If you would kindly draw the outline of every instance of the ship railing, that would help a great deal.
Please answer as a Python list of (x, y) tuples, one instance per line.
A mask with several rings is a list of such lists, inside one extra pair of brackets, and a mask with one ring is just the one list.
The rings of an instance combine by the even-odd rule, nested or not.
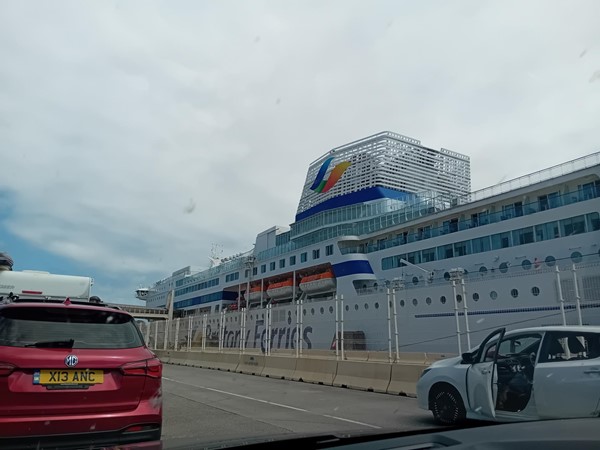
[(419, 231), (409, 233), (405, 236), (398, 237), (391, 239), (385, 239), (373, 244), (355, 243), (345, 243), (340, 250), (342, 254), (357, 253), (369, 253), (403, 245), (409, 243), (416, 242), (457, 232), (479, 227), (533, 214), (540, 212), (594, 199), (600, 197), (600, 186), (594, 186), (587, 189), (549, 197), (544, 201), (537, 200), (533, 202), (527, 203), (502, 211), (481, 213), (474, 217), (454, 222), (449, 222), (441, 226), (433, 228), (424, 228)]

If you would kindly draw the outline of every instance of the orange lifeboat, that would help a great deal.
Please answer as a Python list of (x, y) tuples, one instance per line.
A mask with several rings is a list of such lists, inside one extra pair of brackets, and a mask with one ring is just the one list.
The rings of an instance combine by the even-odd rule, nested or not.
[(300, 289), (307, 294), (311, 295), (327, 293), (330, 292), (335, 291), (336, 287), (336, 280), (331, 270), (327, 270), (327, 271), (316, 274), (303, 277), (299, 285)]
[[(249, 301), (260, 301), (261, 297), (261, 286), (259, 283), (258, 285), (252, 286), (251, 285), (248, 297)], [(266, 292), (264, 295), (263, 293), (263, 299), (267, 298)]]
[(292, 278), (277, 282), (270, 283), (267, 289), (267, 292), (270, 298), (277, 300), (292, 298), (293, 294), (293, 282)]

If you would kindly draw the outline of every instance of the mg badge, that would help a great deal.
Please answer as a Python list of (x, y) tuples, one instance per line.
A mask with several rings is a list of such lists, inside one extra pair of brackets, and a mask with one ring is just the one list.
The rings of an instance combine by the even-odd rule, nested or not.
[(73, 355), (69, 355), (65, 357), (65, 365), (68, 367), (73, 367), (77, 365), (78, 361), (78, 360), (77, 356)]

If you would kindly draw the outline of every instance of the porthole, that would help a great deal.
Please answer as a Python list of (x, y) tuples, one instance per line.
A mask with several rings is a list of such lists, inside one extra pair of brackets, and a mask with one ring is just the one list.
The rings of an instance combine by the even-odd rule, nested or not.
[(346, 305), (345, 308), (345, 309), (348, 313), (349, 309), (349, 305)]
[(412, 301), (413, 305), (416, 306), (418, 305), (418, 302), (416, 298), (415, 297)]
[(462, 302), (462, 295), (458, 294), (457, 293), (456, 298), (457, 302), (460, 303)]
[(518, 290), (516, 289), (512, 289), (511, 291), (511, 295), (513, 298), (517, 298), (519, 294)]
[(531, 291), (532, 295), (537, 296), (540, 294), (540, 290), (539, 287), (535, 286), (533, 287), (532, 287)]
[(506, 273), (508, 270), (508, 263), (506, 262), (504, 262), (500, 264), (499, 269), (501, 273)]
[(311, 308), (311, 315), (314, 315), (315, 311), (314, 308)]
[(450, 276), (449, 272), (445, 272), (444, 274), (444, 278), (447, 282), (448, 281), (450, 280)]
[(446, 302), (446, 298), (445, 296), (441, 296), (440, 298), (440, 302), (443, 304), (447, 303)]
[(252, 316), (251, 314), (250, 319), (253, 320), (253, 315)]
[(400, 306), (403, 307), (405, 306), (405, 301), (403, 300), (400, 301)]
[(416, 276), (412, 278), (412, 281), (414, 285), (417, 285), (419, 282), (418, 276), (417, 278)]
[(523, 269), (526, 270), (530, 270), (532, 266), (532, 264), (530, 260), (526, 259), (524, 260), (523, 260), (521, 264)]
[(478, 301), (479, 299), (479, 294), (477, 293), (473, 293), (472, 297), (474, 301)]
[(582, 260), (582, 255), (580, 252), (576, 251), (571, 254), (571, 259), (573, 263), (580, 263)]
[(481, 266), (483, 267), (480, 267), (479, 272), (482, 276), (483, 275), (487, 274), (487, 270), (488, 271), (486, 267), (485, 266)]
[(375, 309), (379, 309), (379, 304), (377, 301), (374, 306), (375, 306)]
[(492, 300), (496, 300), (498, 295), (496, 291), (491, 291), (490, 293), (490, 297)]
[(307, 310), (305, 309), (303, 309), (303, 315), (306, 316), (307, 312)]
[(426, 303), (427, 305), (431, 305), (432, 301), (433, 300), (429, 297), (426, 298)]
[(355, 309), (357, 312), (359, 308), (358, 304), (355, 304)]
[(332, 313), (333, 313), (334, 309), (333, 306), (330, 306), (329, 308), (329, 312)]
[(236, 315), (235, 320), (236, 323), (238, 321), (238, 317)]
[(320, 309), (320, 314), (324, 314), (324, 309), (322, 306)]
[(556, 261), (556, 259), (552, 256), (550, 255), (546, 257), (545, 262), (548, 267), (551, 267), (555, 265)]
[(367, 310), (368, 310), (368, 305), (366, 302), (364, 305), (364, 309)]

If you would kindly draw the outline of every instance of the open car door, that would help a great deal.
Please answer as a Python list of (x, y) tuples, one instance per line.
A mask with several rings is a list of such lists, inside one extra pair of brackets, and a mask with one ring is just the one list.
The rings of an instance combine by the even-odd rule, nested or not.
[(496, 365), (498, 352), (496, 351), (505, 333), (505, 328), (501, 328), (493, 332), (484, 339), (479, 348), (477, 354), (473, 357), (473, 361), (467, 372), (467, 390), (469, 407), (469, 411), (483, 417), (481, 418), (491, 419), (495, 418), (495, 409), (497, 394), (497, 383), (498, 381)]

